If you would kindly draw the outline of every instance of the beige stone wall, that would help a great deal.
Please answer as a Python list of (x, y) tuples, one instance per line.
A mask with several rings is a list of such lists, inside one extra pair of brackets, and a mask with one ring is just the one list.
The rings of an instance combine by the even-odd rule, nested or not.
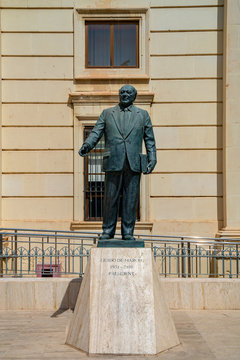
[(157, 0), (151, 2), (150, 35), (150, 54), (151, 88), (155, 94), (152, 106), (152, 116), (157, 141), (158, 157), (158, 164), (151, 178), (151, 217), (154, 221), (153, 232), (160, 233), (211, 234), (213, 237), (222, 223), (223, 218), (222, 207), (222, 88), (223, 64), (223, 14), (224, 10), (222, 1), (180, 1), (161, 1)]
[[(180, 6), (178, 0), (107, 1), (103, 2), (88, 0), (75, 1), (67, 0), (2, 0), (2, 115), (3, 119), (2, 198), (3, 226), (62, 228), (69, 229), (71, 221), (83, 221), (82, 170), (82, 163), (76, 153), (76, 145), (81, 139), (82, 124), (92, 124), (102, 109), (113, 104), (112, 100), (102, 102), (76, 103), (73, 108), (67, 105), (69, 92), (86, 92), (92, 95), (97, 92), (115, 94), (120, 86), (126, 82), (133, 83), (142, 94), (154, 92), (153, 104), (141, 99), (139, 106), (148, 109), (151, 113), (158, 148), (158, 163), (154, 173), (142, 184), (142, 221), (153, 223), (152, 233), (200, 235), (214, 235), (222, 225), (223, 218), (222, 189), (222, 91), (223, 17), (224, 9), (222, 0), (182, 0)], [(82, 18), (73, 7), (80, 9), (101, 10), (118, 9), (120, 13), (130, 7), (131, 16), (142, 16), (144, 23), (144, 39), (141, 39), (142, 67), (130, 75), (125, 72), (84, 72), (80, 67), (84, 53), (84, 45), (78, 42), (82, 35), (80, 26)]]
[(69, 92), (73, 89), (73, 1), (17, 1), (2, 1), (2, 83), (3, 101), (2, 110), (3, 122), (2, 195), (3, 226), (11, 226), (45, 228), (68, 228), (73, 216), (73, 126), (72, 109), (67, 105)]

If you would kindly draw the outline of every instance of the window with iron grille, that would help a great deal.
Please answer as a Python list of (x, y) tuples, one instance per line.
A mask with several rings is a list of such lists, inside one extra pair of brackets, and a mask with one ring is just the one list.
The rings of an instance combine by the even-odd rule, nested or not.
[[(104, 185), (105, 175), (102, 169), (103, 156), (104, 148), (104, 137), (102, 137), (94, 149), (89, 153), (87, 157), (84, 157), (84, 221), (101, 221), (103, 216)], [(87, 125), (84, 129), (84, 139), (85, 141), (93, 127)], [(120, 196), (119, 211), (118, 218), (121, 219), (122, 205), (122, 196)], [(137, 216), (137, 220), (140, 220), (140, 207), (138, 204)]]
[[(85, 220), (97, 221), (102, 219), (103, 213), (104, 184), (105, 173), (102, 170), (102, 164), (104, 145), (104, 138), (103, 136), (94, 149), (90, 152), (88, 156), (84, 158), (84, 189), (85, 205), (84, 214)], [(87, 138), (93, 127), (84, 127), (84, 140)]]

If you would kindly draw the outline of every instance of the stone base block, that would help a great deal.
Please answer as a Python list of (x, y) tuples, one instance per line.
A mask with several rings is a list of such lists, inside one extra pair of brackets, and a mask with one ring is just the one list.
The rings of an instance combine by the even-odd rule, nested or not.
[(66, 343), (90, 354), (113, 354), (117, 355), (156, 354), (179, 344), (179, 341), (173, 321), (164, 296), (150, 248), (92, 248), (91, 254), (77, 301), (73, 317), (69, 327)]
[(240, 229), (236, 229), (222, 228), (216, 235), (217, 237), (226, 239), (230, 241), (232, 240), (235, 241), (240, 241)]
[(122, 240), (110, 239), (108, 240), (98, 240), (97, 248), (98, 247), (109, 247), (126, 248), (145, 248), (144, 241), (134, 240)]

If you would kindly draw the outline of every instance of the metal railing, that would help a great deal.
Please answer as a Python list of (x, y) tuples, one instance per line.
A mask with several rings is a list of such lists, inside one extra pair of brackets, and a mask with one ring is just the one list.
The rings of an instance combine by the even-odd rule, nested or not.
[[(0, 231), (0, 277), (21, 277), (25, 276), (50, 277), (70, 277), (77, 276), (82, 277), (90, 252), (92, 246), (96, 245), (101, 232), (95, 232), (44, 230), (24, 229), (2, 228)], [(139, 234), (134, 236), (144, 241), (146, 247), (151, 247), (153, 254), (159, 273), (161, 277), (211, 277), (234, 278), (240, 277), (240, 271), (239, 267), (240, 255), (239, 251), (240, 239), (226, 239), (199, 237), (181, 236), (171, 236)], [(121, 236), (116, 236), (117, 240)]]

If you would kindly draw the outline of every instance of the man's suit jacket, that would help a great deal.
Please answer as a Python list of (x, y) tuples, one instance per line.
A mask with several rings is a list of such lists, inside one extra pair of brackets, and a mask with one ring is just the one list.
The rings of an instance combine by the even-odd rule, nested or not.
[(122, 171), (126, 157), (127, 156), (131, 170), (137, 172), (141, 172), (140, 159), (140, 155), (142, 152), (142, 143), (144, 139), (147, 154), (148, 156), (148, 160), (156, 160), (156, 149), (154, 136), (151, 121), (148, 112), (132, 105), (129, 123), (124, 135), (122, 131), (120, 111), (119, 105), (106, 109), (102, 112), (96, 124), (85, 142), (88, 144), (91, 150), (95, 146), (104, 133), (105, 139), (105, 146), (103, 158), (103, 171)]

